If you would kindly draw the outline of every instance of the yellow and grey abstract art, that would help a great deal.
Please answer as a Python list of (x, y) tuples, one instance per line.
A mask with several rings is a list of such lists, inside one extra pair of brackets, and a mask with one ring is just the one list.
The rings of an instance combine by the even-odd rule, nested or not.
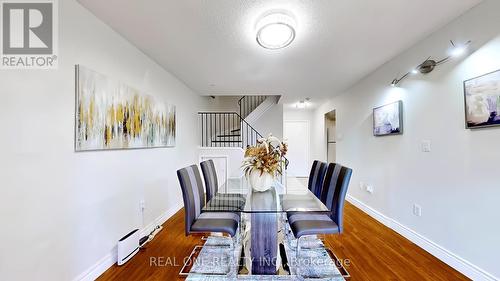
[(76, 110), (75, 151), (118, 149), (146, 148), (175, 146), (176, 122), (175, 106), (169, 105), (124, 84), (110, 79), (103, 75), (81, 66), (76, 65)]

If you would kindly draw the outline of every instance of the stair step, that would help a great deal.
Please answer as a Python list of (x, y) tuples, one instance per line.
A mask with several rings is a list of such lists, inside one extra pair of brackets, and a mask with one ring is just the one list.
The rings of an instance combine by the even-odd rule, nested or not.
[(228, 140), (226, 141), (212, 141), (210, 142), (217, 143), (225, 143), (240, 142), (244, 142), (240, 140), (230, 141), (232, 140)]
[(235, 130), (231, 130), (231, 132), (239, 132), (242, 130), (240, 129), (233, 129)]
[(241, 137), (241, 134), (235, 134), (233, 135), (219, 135), (216, 137)]

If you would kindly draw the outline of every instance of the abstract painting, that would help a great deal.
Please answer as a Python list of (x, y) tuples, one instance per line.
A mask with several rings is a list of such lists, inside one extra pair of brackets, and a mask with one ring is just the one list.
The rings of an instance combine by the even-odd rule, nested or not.
[(378, 107), (373, 110), (373, 132), (374, 136), (381, 136), (403, 134), (403, 117), (402, 113), (403, 105), (402, 101), (398, 101), (393, 103)]
[(176, 117), (175, 106), (167, 104), (124, 84), (81, 66), (76, 65), (76, 102), (75, 135), (75, 151), (146, 148), (175, 146), (176, 130)]
[(483, 75), (479, 77), (468, 80), (464, 82), (465, 109), (466, 121), (466, 128), (472, 129), (477, 128), (481, 128), (495, 126), (500, 126), (500, 70)]

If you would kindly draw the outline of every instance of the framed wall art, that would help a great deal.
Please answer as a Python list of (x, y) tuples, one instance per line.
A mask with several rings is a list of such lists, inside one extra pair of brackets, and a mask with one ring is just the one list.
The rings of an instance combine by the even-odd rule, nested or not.
[(499, 114), (500, 110), (500, 70), (464, 81), (465, 118), (466, 122), (466, 128), (471, 129), (498, 126), (500, 126), (500, 118)]
[(143, 148), (166, 147), (175, 146), (176, 130), (176, 115), (175, 106), (168, 104), (129, 86), (125, 84), (111, 79), (106, 76), (79, 65), (76, 65), (76, 106), (75, 129), (75, 150), (78, 151)]
[(392, 103), (378, 107), (373, 109), (373, 132), (374, 136), (398, 135), (403, 133), (403, 101), (398, 101), (393, 103)]

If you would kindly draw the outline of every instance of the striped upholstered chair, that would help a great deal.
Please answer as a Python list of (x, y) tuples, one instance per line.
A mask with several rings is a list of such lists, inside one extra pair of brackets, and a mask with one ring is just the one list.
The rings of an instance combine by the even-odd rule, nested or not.
[(215, 166), (213, 161), (212, 159), (201, 162), (200, 164), (205, 184), (206, 194), (206, 200), (207, 202), (211, 200), (214, 195), (217, 194), (218, 188), (218, 183), (216, 171)]
[(352, 173), (352, 169), (337, 164), (331, 163), (328, 166), (323, 187), (323, 191), (321, 195), (321, 199), (330, 210), (330, 214), (310, 213), (300, 213), (292, 212), (288, 214), (288, 221), (293, 234), (297, 239), (297, 256), (299, 255), (300, 247), (300, 238), (308, 235), (329, 234), (335, 234), (343, 232), (343, 214), (345, 198)]
[(327, 170), (327, 164), (324, 162), (320, 162), (322, 161), (315, 160), (312, 165), (309, 177), (308, 187), (311, 192), (316, 195), (316, 197), (320, 198), (322, 188), (326, 170)]
[(191, 165), (191, 166), (178, 170), (177, 174), (182, 191), (185, 210), (185, 230), (186, 236), (190, 235), (193, 233), (200, 233), (219, 232), (226, 233), (233, 237), (237, 234), (238, 224), (240, 219), (237, 213), (225, 212), (201, 212), (205, 202), (203, 187), (200, 174), (197, 165)]

